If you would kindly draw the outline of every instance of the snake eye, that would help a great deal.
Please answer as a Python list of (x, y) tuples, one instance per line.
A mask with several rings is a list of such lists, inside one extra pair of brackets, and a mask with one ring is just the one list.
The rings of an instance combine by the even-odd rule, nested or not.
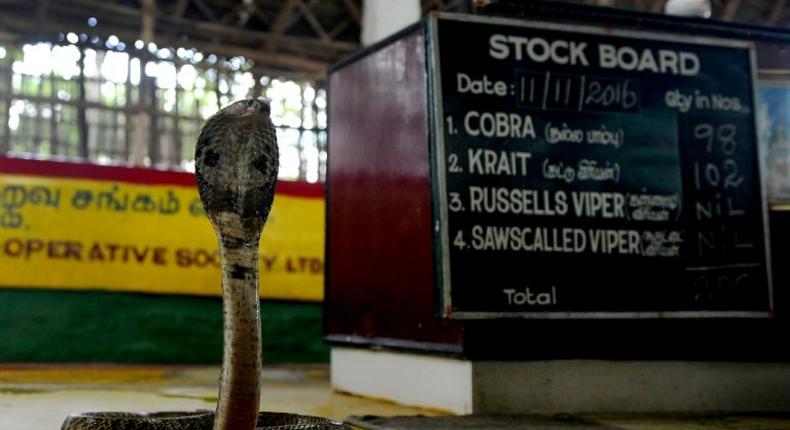
[(209, 149), (205, 151), (205, 153), (204, 162), (206, 166), (212, 167), (216, 166), (219, 160), (219, 154), (216, 152), (210, 149)]
[(253, 167), (261, 173), (265, 175), (268, 173), (269, 169), (269, 161), (267, 157), (266, 156), (262, 156), (257, 158), (253, 161)]

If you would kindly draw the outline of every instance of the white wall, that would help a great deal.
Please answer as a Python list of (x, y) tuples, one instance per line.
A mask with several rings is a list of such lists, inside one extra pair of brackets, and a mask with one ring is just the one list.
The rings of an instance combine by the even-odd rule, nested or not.
[(361, 43), (366, 46), (381, 40), (407, 26), (419, 20), (421, 15), (420, 0), (364, 0), (363, 7), (363, 11)]

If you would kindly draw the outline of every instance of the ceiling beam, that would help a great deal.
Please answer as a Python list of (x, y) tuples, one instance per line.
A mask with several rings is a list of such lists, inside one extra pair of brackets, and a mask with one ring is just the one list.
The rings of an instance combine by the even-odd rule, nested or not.
[(297, 6), (300, 10), (302, 14), (308, 22), (312, 29), (314, 30), (321, 40), (330, 41), (331, 39), (330, 37), (321, 25), (317, 18), (310, 8), (306, 6), (303, 0), (297, 0)]
[(783, 13), (786, 1), (784, 0), (776, 0), (772, 8), (768, 18), (766, 24), (770, 26), (773, 26), (777, 24), (781, 18)]
[(422, 12), (425, 13), (435, 8), (438, 10), (442, 10), (444, 6), (444, 4), (443, 0), (430, 0), (423, 4), (422, 8)]
[[(215, 42), (201, 41), (189, 41), (188, 46), (193, 47), (205, 53), (213, 53), (217, 55), (230, 57), (242, 55), (246, 58), (266, 65), (292, 68), (300, 71), (320, 74), (325, 73), (328, 63), (282, 53), (269, 54), (253, 48), (247, 48)], [(63, 23), (38, 23), (35, 18), (2, 14), (0, 18), (0, 24), (16, 32), (21, 32), (37, 27), (38, 30), (51, 34), (53, 41), (57, 34), (64, 31), (82, 31), (83, 27), (73, 26), (64, 28)], [(93, 29), (101, 38), (108, 38), (112, 33), (124, 40), (134, 40), (140, 36), (136, 32), (114, 28), (112, 29), (100, 26)], [(184, 46), (184, 42), (172, 36), (158, 35), (153, 41), (160, 46)], [(154, 2), (151, 0), (145, 0), (145, 2)]]
[(347, 18), (339, 23), (331, 29), (328, 33), (330, 38), (334, 39), (338, 37), (344, 30), (350, 26), (353, 21), (353, 18)]
[(91, 10), (103, 13), (101, 14), (108, 13), (135, 19), (139, 19), (141, 12), (139, 8), (130, 7), (115, 3), (93, 0), (61, 0), (54, 3), (53, 6), (60, 6), (65, 7), (72, 12), (81, 13), (82, 11)]
[(257, 4), (254, 0), (246, 0), (242, 2), (245, 6), (239, 13), (239, 17), (236, 23), (237, 27), (242, 27), (246, 26), (256, 10), (258, 9)]
[(50, 2), (49, 0), (38, 0), (36, 8), (36, 15), (37, 19), (41, 20), (45, 20), (47, 16)]
[(279, 12), (272, 25), (271, 32), (275, 34), (283, 34), (286, 29), (286, 25), (297, 3), (299, 3), (299, 0), (286, 0)]
[(145, 42), (146, 44), (154, 41), (156, 32), (156, 22), (157, 8), (155, 0), (142, 0), (142, 12), (140, 18), (140, 29), (139, 38)]
[(728, 0), (725, 4), (724, 9), (720, 18), (725, 21), (730, 21), (734, 19), (737, 13), (738, 9), (740, 5), (740, 0)]
[[(181, 46), (190, 44), (193, 39), (208, 38), (212, 36), (221, 36), (236, 40), (242, 40), (264, 42), (275, 42), (296, 49), (303, 47), (331, 50), (348, 53), (359, 49), (359, 45), (355, 43), (336, 41), (325, 41), (314, 38), (295, 36), (238, 28), (215, 23), (175, 17), (160, 13), (157, 17), (157, 31), (162, 28), (177, 29), (191, 37), (189, 40), (181, 41)], [(60, 0), (52, 6), (66, 7), (70, 5), (86, 9), (109, 14), (114, 14), (122, 18), (126, 18), (134, 28), (139, 25), (141, 14), (139, 9), (98, 0)], [(95, 29), (88, 28), (86, 32), (96, 32)]]
[(344, 0), (347, 9), (351, 17), (357, 25), (360, 29), (362, 25), (362, 14), (361, 10), (354, 0)]
[(256, 76), (266, 76), (274, 78), (281, 77), (297, 81), (311, 81), (316, 83), (320, 83), (324, 82), (326, 75), (323, 73), (297, 72), (289, 70), (285, 70), (274, 67), (269, 67), (265, 66), (255, 66), (250, 71)]
[(239, 27), (244, 27), (257, 9), (257, 5), (254, 0), (243, 0), (234, 5), (231, 10), (222, 17), (219, 21), (224, 24), (230, 24)]
[(253, 11), (253, 14), (257, 17), (260, 22), (267, 26), (267, 28), (271, 28), (272, 24), (272, 22), (271, 18), (264, 13), (261, 6), (257, 3), (257, 1), (261, 1), (262, 0), (257, 0), (256, 2), (256, 7)]
[(192, 4), (197, 8), (204, 17), (210, 21), (214, 22), (218, 22), (219, 20), (214, 13), (210, 7), (202, 0), (191, 0)]
[(36, 4), (35, 11), (35, 16), (37, 21), (42, 22), (46, 21), (47, 17), (49, 13), (49, 6), (50, 0), (38, 0)]
[[(302, 16), (301, 9), (291, 15), (288, 21), (284, 27), (284, 32), (287, 32), (291, 27), (297, 23)], [(322, 1), (322, 0), (311, 0), (307, 3), (307, 7), (311, 9)]]
[(237, 38), (241, 37), (254, 40), (275, 42), (294, 47), (302, 46), (336, 50), (346, 52), (352, 52), (360, 47), (356, 44), (347, 42), (333, 41), (323, 41), (318, 39), (298, 36), (278, 35), (272, 33), (231, 27), (222, 25), (217, 23), (211, 23), (184, 19), (174, 20), (170, 20), (163, 16), (162, 21), (169, 25), (180, 25), (181, 29), (193, 32), (198, 35), (202, 34), (205, 38), (207, 33), (214, 33), (232, 38)]
[(183, 16), (185, 12), (189, 2), (189, 0), (177, 0), (172, 15), (175, 17), (179, 18)]
[[(284, 33), (288, 19), (293, 12), (295, 7), (297, 6), (298, 0), (286, 0), (281, 8), (270, 29), (271, 33), (276, 36), (280, 36)], [(263, 48), (267, 51), (272, 51), (274, 48), (274, 41), (271, 40), (264, 43)]]
[(235, 18), (239, 16), (239, 12), (244, 9), (245, 5), (243, 2), (240, 2), (234, 6), (231, 10), (219, 19), (220, 23), (227, 24)]
[(234, 56), (240, 55), (252, 60), (266, 64), (289, 67), (300, 70), (318, 73), (324, 73), (328, 65), (327, 63), (296, 56), (278, 53), (269, 53), (253, 48), (243, 48), (236, 46), (230, 46), (225, 44), (210, 42), (202, 42), (194, 45), (203, 52), (213, 52), (221, 55)]

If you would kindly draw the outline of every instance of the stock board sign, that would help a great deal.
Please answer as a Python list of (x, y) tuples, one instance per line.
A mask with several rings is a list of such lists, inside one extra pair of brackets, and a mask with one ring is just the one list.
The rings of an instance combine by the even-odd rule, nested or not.
[(443, 316), (458, 318), (632, 318), (771, 317), (772, 305), (766, 217), (755, 124), (753, 49), (747, 43), (456, 15), (435, 15), (428, 23), (432, 124), (431, 148), (437, 273)]

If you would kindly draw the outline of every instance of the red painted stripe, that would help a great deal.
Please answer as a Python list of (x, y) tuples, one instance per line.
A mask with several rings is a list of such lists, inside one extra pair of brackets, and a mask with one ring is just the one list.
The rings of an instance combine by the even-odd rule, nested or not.
[[(187, 172), (169, 171), (146, 168), (119, 166), (110, 166), (81, 163), (45, 160), (26, 159), (0, 156), (0, 173), (21, 175), (78, 179), (124, 182), (145, 185), (171, 185), (189, 187), (196, 187), (195, 175)], [(301, 182), (279, 181), (277, 187), (277, 193), (299, 197), (324, 198), (324, 185)]]
[(292, 181), (284, 181), (280, 180), (277, 185), (276, 192), (278, 194), (282, 194), (296, 197), (324, 198), (324, 184)]

